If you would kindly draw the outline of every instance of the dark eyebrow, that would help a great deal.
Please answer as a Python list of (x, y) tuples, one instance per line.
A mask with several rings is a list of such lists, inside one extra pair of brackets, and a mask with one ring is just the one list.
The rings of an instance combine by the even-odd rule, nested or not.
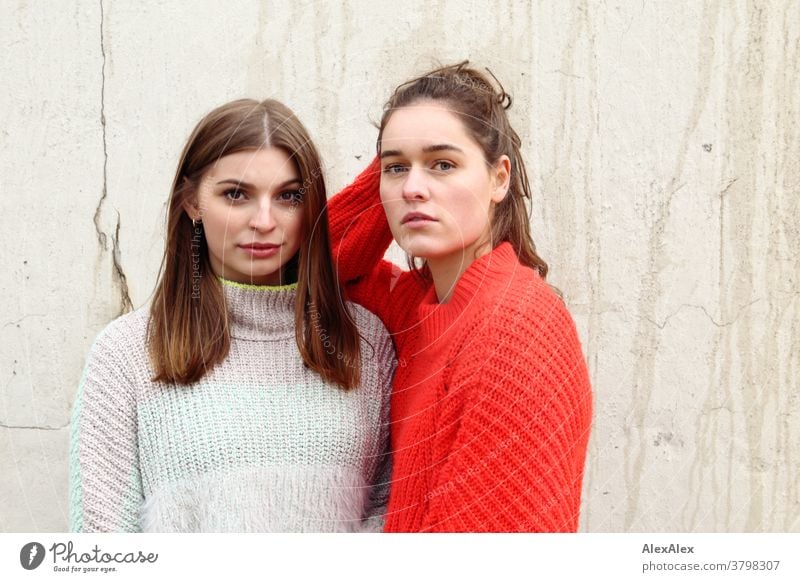
[[(463, 150), (451, 144), (444, 143), (442, 144), (438, 144), (427, 146), (422, 149), (423, 153), (430, 153), (442, 151), (453, 151), (464, 154)], [(403, 154), (401, 150), (386, 150), (381, 152), (380, 158), (383, 159), (387, 157), (402, 156)]]
[[(228, 184), (232, 184), (244, 188), (244, 189), (255, 190), (255, 186), (249, 183), (237, 180), (232, 179), (220, 180), (222, 181), (217, 182), (217, 185)], [(282, 189), (288, 186), (295, 184), (300, 184), (301, 180), (299, 178), (293, 179), (288, 180), (278, 186), (277, 189)]]
[(451, 144), (443, 143), (445, 144), (438, 144), (430, 146), (424, 147), (423, 150), (424, 153), (428, 153), (442, 151), (455, 151), (463, 154), (464, 152), (463, 150)]

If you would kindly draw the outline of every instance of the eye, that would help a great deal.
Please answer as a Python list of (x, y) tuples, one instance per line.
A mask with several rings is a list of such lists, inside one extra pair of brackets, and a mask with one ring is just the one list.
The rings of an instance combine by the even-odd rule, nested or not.
[(291, 190), (282, 192), (278, 196), (279, 201), (288, 203), (295, 206), (301, 204), (304, 198), (303, 192), (296, 190)]
[(386, 166), (382, 171), (386, 174), (399, 174), (405, 171), (406, 169), (404, 165), (397, 163), (393, 163), (395, 164), (390, 164)]
[(442, 160), (435, 162), (434, 169), (440, 172), (447, 172), (455, 168), (453, 164), (448, 161)]
[(224, 191), (223, 194), (228, 200), (236, 202), (241, 200), (245, 195), (243, 191), (237, 188), (232, 188)]

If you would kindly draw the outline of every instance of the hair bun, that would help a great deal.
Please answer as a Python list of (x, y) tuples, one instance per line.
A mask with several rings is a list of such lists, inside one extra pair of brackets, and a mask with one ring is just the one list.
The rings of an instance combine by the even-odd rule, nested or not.
[(496, 102), (505, 110), (509, 109), (512, 104), (512, 99), (510, 95), (505, 90), (502, 84), (492, 71), (487, 67), (485, 69), (493, 79), (499, 88), (496, 98)]
[(497, 103), (501, 105), (504, 110), (508, 110), (511, 106), (513, 101), (511, 95), (507, 93), (503, 90), (497, 95)]

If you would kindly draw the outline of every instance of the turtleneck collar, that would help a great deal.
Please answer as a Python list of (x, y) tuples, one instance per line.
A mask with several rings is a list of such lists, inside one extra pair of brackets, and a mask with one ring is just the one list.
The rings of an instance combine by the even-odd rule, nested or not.
[(221, 283), (229, 314), (231, 337), (256, 341), (270, 341), (283, 339), (295, 336), (295, 319), (294, 310), (297, 291), (297, 283), (281, 286), (264, 286), (239, 283), (217, 277)]
[(517, 272), (524, 267), (519, 261), (513, 247), (507, 242), (503, 242), (493, 250), (475, 260), (459, 278), (448, 302), (439, 303), (435, 288), (432, 284), (419, 307), (418, 314), (426, 335), (430, 338), (440, 338), (451, 328), (458, 323), (459, 318), (483, 301), (499, 299), (504, 295), (504, 287)]

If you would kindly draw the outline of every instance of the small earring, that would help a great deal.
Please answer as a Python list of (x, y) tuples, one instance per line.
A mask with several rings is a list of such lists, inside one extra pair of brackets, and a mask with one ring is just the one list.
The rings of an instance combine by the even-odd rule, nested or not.
[(199, 220), (192, 219), (192, 222), (193, 228), (197, 228), (198, 223), (199, 224), (202, 224), (202, 222), (203, 221)]

